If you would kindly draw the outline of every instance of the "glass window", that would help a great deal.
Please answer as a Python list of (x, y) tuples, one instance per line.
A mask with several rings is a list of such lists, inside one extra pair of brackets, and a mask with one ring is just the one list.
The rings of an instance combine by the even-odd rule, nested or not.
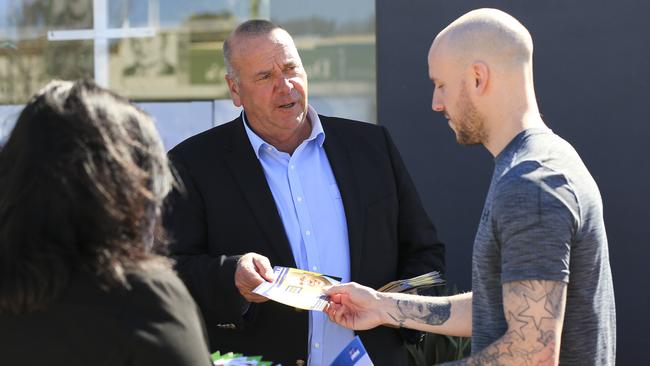
[(48, 41), (46, 32), (64, 29), (83, 29), (92, 27), (91, 0), (71, 0), (27, 1), (7, 0), (0, 3), (0, 104), (22, 103), (52, 78), (69, 79), (94, 76), (93, 40), (79, 40), (55, 42)]
[[(93, 0), (1, 0), (0, 5), (0, 105), (20, 105), (52, 78), (71, 79), (89, 77), (136, 101), (160, 103), (205, 100), (212, 101), (230, 99), (224, 79), (225, 69), (222, 56), (223, 40), (236, 25), (250, 18), (266, 18), (278, 23), (293, 35), (309, 76), (310, 102), (322, 113), (370, 121), (376, 118), (375, 93), (375, 9), (373, 0), (308, 0)], [(157, 117), (164, 129), (164, 116)], [(218, 123), (216, 114), (210, 125)]]
[(22, 109), (23, 105), (0, 105), (0, 149), (5, 144), (8, 137)]
[(335, 0), (323, 1), (273, 0), (270, 9), (271, 20), (284, 28), (293, 36), (308, 74), (309, 82), (310, 103), (314, 104), (320, 113), (340, 116), (372, 122), (376, 121), (375, 44), (375, 6), (373, 0)]

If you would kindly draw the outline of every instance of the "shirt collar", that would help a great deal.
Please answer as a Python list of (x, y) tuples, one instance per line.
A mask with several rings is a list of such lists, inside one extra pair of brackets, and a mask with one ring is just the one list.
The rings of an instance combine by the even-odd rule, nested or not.
[(306, 140), (311, 140), (315, 139), (321, 148), (323, 144), (325, 139), (325, 133), (323, 129), (321, 121), (318, 114), (312, 106), (308, 106), (308, 116), (312, 124), (312, 131), (309, 138)]
[(528, 128), (518, 133), (506, 146), (494, 159), (495, 163), (500, 163), (498, 162), (512, 160), (513, 154), (518, 150), (521, 143), (531, 135), (540, 134), (544, 134), (553, 133), (552, 129), (544, 128)]
[[(314, 108), (308, 105), (308, 117), (312, 125), (312, 130), (309, 137), (305, 141), (317, 140), (316, 141), (321, 148), (325, 138), (325, 133), (323, 129), (322, 124), (318, 115)], [(260, 158), (260, 151), (266, 147), (273, 146), (264, 140), (251, 129), (246, 118), (245, 111), (242, 111), (241, 117), (243, 121), (244, 127), (252, 147), (258, 159)]]

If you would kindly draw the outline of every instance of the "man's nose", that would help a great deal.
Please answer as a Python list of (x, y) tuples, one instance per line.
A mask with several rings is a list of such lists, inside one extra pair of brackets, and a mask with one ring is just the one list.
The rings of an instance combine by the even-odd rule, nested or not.
[(284, 93), (288, 93), (293, 89), (293, 85), (290, 79), (290, 78), (287, 77), (283, 75), (281, 75), (277, 78), (276, 83), (276, 91)]
[(439, 95), (435, 90), (432, 97), (432, 110), (436, 112), (443, 112), (444, 110), (444, 106)]

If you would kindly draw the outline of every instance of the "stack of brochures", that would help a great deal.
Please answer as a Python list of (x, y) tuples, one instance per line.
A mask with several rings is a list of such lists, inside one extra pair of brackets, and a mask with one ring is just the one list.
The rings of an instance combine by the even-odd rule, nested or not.
[(435, 286), (443, 285), (445, 282), (441, 277), (440, 273), (436, 271), (433, 271), (419, 276), (407, 279), (390, 282), (377, 290), (381, 292), (393, 292), (417, 294), (421, 290)]

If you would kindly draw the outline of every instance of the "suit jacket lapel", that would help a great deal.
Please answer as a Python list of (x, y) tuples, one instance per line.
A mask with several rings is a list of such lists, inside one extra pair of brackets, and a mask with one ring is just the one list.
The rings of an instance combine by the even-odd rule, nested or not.
[(278, 265), (294, 267), (296, 266), (284, 227), (261, 165), (251, 146), (245, 131), (241, 117), (239, 117), (234, 124), (232, 131), (231, 145), (227, 149), (226, 161), (245, 198), (246, 202), (255, 216), (257, 223), (265, 234), (274, 253), (279, 259), (278, 263), (271, 263), (271, 265)]
[(358, 279), (361, 257), (363, 246), (363, 232), (365, 224), (364, 211), (359, 182), (355, 173), (353, 162), (354, 158), (350, 151), (348, 146), (343, 139), (344, 137), (334, 128), (327, 123), (328, 117), (320, 116), (326, 136), (324, 146), (327, 156), (336, 179), (337, 183), (343, 202), (347, 225), (349, 242), (351, 273), (351, 278), (353, 281)]

